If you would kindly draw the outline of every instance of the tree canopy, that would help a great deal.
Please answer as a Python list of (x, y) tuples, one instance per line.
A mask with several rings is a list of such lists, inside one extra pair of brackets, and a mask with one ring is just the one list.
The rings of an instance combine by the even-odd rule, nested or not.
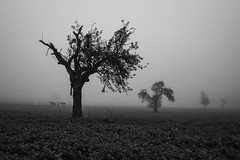
[[(97, 29), (93, 23), (90, 30), (85, 35), (82, 31), (83, 26), (78, 24), (77, 20), (72, 27), (73, 31), (73, 34), (69, 34), (67, 38), (69, 46), (65, 55), (58, 51), (52, 43), (48, 44), (41, 40), (40, 42), (49, 47), (53, 52), (51, 55), (55, 56), (58, 61), (58, 64), (64, 65), (70, 75), (82, 75), (85, 81), (89, 81), (88, 76), (94, 73), (97, 73), (100, 80), (104, 85), (104, 89), (106, 87), (113, 91), (124, 91), (126, 92), (132, 89), (128, 85), (127, 79), (131, 78), (136, 74), (131, 74), (131, 71), (135, 71), (139, 68), (142, 69), (147, 66), (140, 65), (140, 63), (143, 58), (138, 54), (130, 52), (138, 49), (138, 42), (128, 42), (130, 38), (130, 35), (134, 33), (135, 28), (128, 28), (129, 22), (125, 23), (122, 21), (123, 25), (120, 29), (116, 31), (112, 37), (108, 41), (101, 38), (102, 31)], [(75, 76), (69, 77), (74, 78)]]
[(140, 55), (132, 52), (138, 50), (138, 42), (129, 42), (131, 35), (135, 32), (135, 28), (129, 28), (129, 22), (126, 23), (122, 21), (123, 26), (118, 30), (114, 34), (109, 40), (102, 39), (102, 31), (97, 29), (94, 23), (86, 34), (83, 33), (83, 25), (79, 25), (77, 20), (73, 26), (72, 25), (73, 32), (67, 36), (67, 39), (69, 47), (64, 54), (56, 48), (52, 42), (47, 43), (42, 40), (40, 40), (41, 43), (48, 47), (48, 51), (51, 50), (52, 51), (51, 55), (56, 58), (59, 64), (65, 66), (70, 78), (71, 89), (70, 94), (71, 96), (73, 91), (73, 99), (74, 101), (73, 108), (78, 108), (76, 106), (81, 106), (81, 99), (82, 95), (81, 91), (84, 84), (89, 81), (89, 76), (95, 73), (97, 73), (100, 80), (103, 85), (103, 93), (106, 87), (114, 92), (116, 91), (121, 92), (127, 92), (132, 90), (128, 84), (128, 79), (134, 77), (135, 75), (132, 71), (145, 68), (141, 63), (143, 59)]

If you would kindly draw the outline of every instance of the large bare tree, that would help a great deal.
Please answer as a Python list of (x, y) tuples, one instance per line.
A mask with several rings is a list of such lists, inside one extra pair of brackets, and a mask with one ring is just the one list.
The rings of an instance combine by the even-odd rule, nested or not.
[(53, 43), (47, 43), (42, 40), (39, 41), (44, 45), (48, 47), (48, 51), (51, 50), (52, 51), (51, 55), (55, 57), (59, 64), (64, 66), (68, 74), (69, 74), (71, 87), (70, 93), (73, 97), (73, 102), (72, 117), (83, 117), (82, 108), (82, 89), (85, 83), (89, 81), (89, 76), (95, 73), (97, 73), (100, 80), (103, 85), (103, 93), (106, 87), (114, 92), (116, 91), (121, 92), (127, 92), (133, 89), (129, 87), (127, 80), (136, 75), (131, 72), (138, 69), (142, 69), (146, 67), (141, 64), (142, 57), (138, 54), (131, 52), (138, 49), (138, 42), (129, 42), (131, 36), (134, 32), (136, 28), (129, 28), (129, 22), (126, 23), (122, 21), (123, 25), (120, 29), (116, 31), (112, 37), (108, 41), (101, 38), (102, 31), (97, 29), (93, 23), (90, 30), (85, 35), (83, 32), (83, 25), (79, 25), (77, 21), (72, 25), (73, 33), (68, 35), (67, 39), (69, 46), (67, 50), (64, 54), (59, 50), (55, 47)]

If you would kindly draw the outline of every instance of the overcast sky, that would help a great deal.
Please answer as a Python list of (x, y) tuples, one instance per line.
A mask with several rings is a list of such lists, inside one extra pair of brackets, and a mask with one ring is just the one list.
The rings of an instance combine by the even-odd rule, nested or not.
[(143, 64), (150, 63), (148, 68), (136, 72), (136, 77), (128, 82), (134, 90), (127, 95), (110, 92), (106, 93), (101, 93), (102, 85), (96, 75), (92, 75), (89, 82), (83, 87), (83, 104), (88, 105), (143, 105), (137, 95), (140, 89), (149, 87), (155, 81), (163, 80), (167, 86), (175, 91), (176, 103), (164, 102), (164, 106), (186, 106), (199, 107), (200, 92), (204, 90), (212, 101), (212, 106), (220, 106), (220, 98), (225, 97), (229, 105), (235, 105), (240, 96), (240, 0), (234, 0), (120, 0), (60, 0), (23, 0), (19, 1), (13, 0), (0, 0), (0, 18), (1, 22), (0, 29), (0, 101), (15, 101), (19, 100), (37, 103), (50, 101), (57, 96), (61, 101), (72, 102), (69, 92), (70, 82), (64, 67), (59, 65), (51, 56), (46, 56), (47, 48), (37, 41), (43, 36), (43, 40), (53, 42), (58, 49), (67, 50), (67, 35), (72, 32), (71, 27), (75, 20), (84, 26), (84, 31), (90, 30), (90, 25), (96, 22), (96, 26), (103, 31), (103, 38), (109, 39), (117, 29), (122, 26), (121, 20), (130, 21), (130, 26), (137, 28), (131, 40), (140, 42), (137, 53), (144, 57)]

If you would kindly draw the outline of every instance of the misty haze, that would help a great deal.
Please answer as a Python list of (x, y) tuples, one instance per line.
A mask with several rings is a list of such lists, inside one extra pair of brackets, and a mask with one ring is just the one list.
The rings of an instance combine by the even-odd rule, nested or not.
[(0, 30), (0, 56), (0, 131), (0, 159), (136, 159), (240, 159), (240, 124), (239, 120), (240, 106), (240, 62), (240, 1), (234, 0), (201, 0), (193, 1), (189, 0), (173, 1), (162, 0), (138, 1), (134, 0), (130, 1), (88, 1), (84, 0), (76, 1), (38, 1), (26, 0), (22, 1), (4, 0), (0, 2), (1, 21)]

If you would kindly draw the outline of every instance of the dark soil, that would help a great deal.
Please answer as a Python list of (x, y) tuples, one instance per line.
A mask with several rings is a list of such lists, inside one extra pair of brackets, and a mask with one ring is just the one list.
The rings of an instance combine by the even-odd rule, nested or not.
[(176, 111), (161, 112), (157, 114), (152, 113), (142, 114), (131, 116), (128, 112), (127, 116), (115, 114), (110, 116), (94, 116), (81, 119), (73, 119), (68, 116), (50, 116), (43, 114), (20, 112), (0, 111), (0, 160), (16, 160), (20, 159), (29, 160), (65, 160), (72, 159), (77, 160), (81, 159), (98, 160), (102, 159), (106, 160), (115, 159), (136, 159), (134, 160), (148, 159), (157, 160), (155, 159), (169, 160), (173, 159), (192, 160), (196, 159), (198, 160), (207, 159), (211, 160), (222, 159), (240, 159), (240, 129), (239, 112), (227, 111), (228, 112), (218, 111), (198, 111), (197, 110), (180, 112)]

